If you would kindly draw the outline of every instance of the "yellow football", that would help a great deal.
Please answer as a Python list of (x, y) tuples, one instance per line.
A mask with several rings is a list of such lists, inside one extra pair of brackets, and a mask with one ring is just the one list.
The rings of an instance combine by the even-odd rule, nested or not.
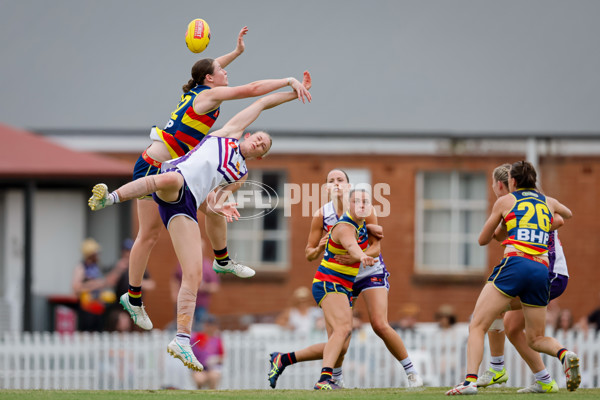
[(188, 24), (185, 38), (188, 49), (194, 53), (200, 53), (205, 50), (208, 45), (210, 41), (210, 28), (206, 21), (202, 19), (195, 19)]

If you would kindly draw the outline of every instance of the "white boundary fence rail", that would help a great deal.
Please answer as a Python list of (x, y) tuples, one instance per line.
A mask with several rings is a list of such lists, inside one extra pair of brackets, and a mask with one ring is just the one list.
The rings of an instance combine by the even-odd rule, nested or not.
[[(148, 333), (119, 334), (115, 333), (61, 335), (54, 333), (0, 333), (0, 389), (63, 389), (124, 390), (157, 389), (169, 386), (184, 389), (194, 389), (189, 371), (178, 361), (171, 358), (166, 351), (166, 346), (172, 338), (172, 332), (154, 331)], [(323, 332), (304, 337), (277, 330), (262, 330), (222, 332), (226, 354), (220, 389), (267, 389), (268, 355), (272, 351), (289, 352), (326, 340)], [(467, 333), (465, 326), (459, 326), (448, 332), (430, 329), (414, 332), (403, 332), (402, 336), (413, 362), (429, 386), (451, 386), (463, 379), (465, 372), (466, 345)], [(406, 387), (406, 376), (401, 366), (389, 353), (380, 339), (368, 327), (354, 333), (344, 363), (344, 379), (347, 387), (371, 388), (376, 387)], [(600, 337), (591, 332), (585, 337), (581, 333), (571, 332), (566, 335), (558, 334), (557, 339), (580, 355), (584, 387), (600, 387)], [(318, 377), (322, 365), (319, 360), (289, 366), (278, 380), (278, 389), (311, 389)], [(506, 364), (510, 386), (522, 387), (531, 384), (533, 376), (512, 346), (506, 342)], [(560, 363), (555, 357), (543, 356), (550, 374), (564, 387), (564, 377)], [(487, 367), (490, 352), (486, 350), (482, 370)]]

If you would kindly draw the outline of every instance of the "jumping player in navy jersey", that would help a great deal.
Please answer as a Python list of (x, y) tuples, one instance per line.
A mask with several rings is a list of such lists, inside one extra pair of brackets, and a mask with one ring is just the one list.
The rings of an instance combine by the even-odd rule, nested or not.
[[(260, 96), (289, 85), (295, 90), (297, 97), (303, 101), (311, 99), (310, 94), (299, 81), (293, 78), (273, 79), (257, 81), (242, 86), (228, 87), (228, 74), (224, 68), (236, 59), (245, 49), (244, 37), (249, 29), (245, 26), (238, 35), (236, 49), (232, 52), (215, 59), (201, 59), (194, 64), (191, 70), (191, 78), (182, 88), (183, 94), (179, 103), (163, 129), (152, 127), (150, 135), (152, 144), (144, 151), (135, 164), (133, 179), (159, 174), (162, 163), (185, 154), (200, 142), (212, 127), (220, 112), (220, 106), (223, 101)], [(135, 324), (146, 330), (152, 329), (152, 323), (143, 306), (141, 284), (151, 251), (157, 242), (161, 229), (161, 222), (156, 203), (146, 196), (137, 200), (137, 210), (139, 225), (138, 233), (131, 251), (129, 274), (129, 291), (120, 297), (120, 302), (130, 314)], [(205, 218), (207, 235), (215, 253), (214, 269), (220, 273), (228, 272), (240, 276), (238, 272), (247, 268), (230, 259), (227, 248), (227, 228), (225, 219), (221, 215), (211, 214)]]
[[(193, 370), (203, 370), (202, 366), (193, 354), (190, 344), (190, 337), (198, 285), (201, 280), (202, 253), (200, 231), (197, 224), (197, 209), (207, 214), (217, 214), (228, 221), (237, 220), (239, 214), (234, 204), (223, 203), (230, 191), (235, 191), (247, 176), (246, 160), (264, 156), (271, 147), (271, 137), (265, 132), (260, 131), (246, 137), (245, 141), (239, 142), (245, 129), (258, 118), (261, 112), (297, 98), (297, 92), (268, 94), (237, 114), (220, 129), (207, 136), (192, 150), (185, 155), (162, 165), (162, 173), (141, 178), (129, 183), (110, 193), (106, 185), (97, 183), (88, 202), (91, 210), (99, 210), (113, 204), (152, 194), (157, 203), (160, 216), (170, 235), (177, 256), (182, 268), (182, 281), (177, 300), (177, 335), (167, 347), (168, 352)], [(311, 85), (310, 73), (305, 72), (303, 87), (308, 90)], [(240, 271), (241, 275), (252, 276), (255, 272), (249, 269)], [(215, 191), (222, 181), (228, 185), (223, 190)]]

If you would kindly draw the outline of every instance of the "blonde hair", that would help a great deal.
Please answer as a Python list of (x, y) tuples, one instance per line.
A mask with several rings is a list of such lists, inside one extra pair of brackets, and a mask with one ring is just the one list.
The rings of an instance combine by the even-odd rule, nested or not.
[(493, 172), (493, 177), (495, 181), (497, 181), (502, 182), (508, 189), (508, 183), (509, 173), (511, 169), (511, 164), (505, 163), (495, 168)]

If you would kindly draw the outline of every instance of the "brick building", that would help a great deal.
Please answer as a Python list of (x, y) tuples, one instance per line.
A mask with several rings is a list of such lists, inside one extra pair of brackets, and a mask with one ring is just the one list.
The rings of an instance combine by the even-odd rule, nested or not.
[[(497, 165), (526, 158), (538, 166), (543, 191), (571, 208), (575, 216), (560, 231), (572, 277), (566, 292), (559, 300), (560, 307), (571, 309), (576, 320), (597, 307), (599, 287), (593, 283), (600, 277), (593, 262), (598, 251), (594, 245), (598, 241), (596, 193), (600, 188), (600, 136), (535, 134), (527, 136), (512, 134), (394, 134), (340, 135), (335, 133), (305, 135), (275, 132), (272, 153), (265, 160), (249, 162), (250, 178), (275, 188), (281, 201), (270, 217), (230, 224), (229, 250), (236, 258), (257, 267), (257, 275), (248, 281), (226, 276), (219, 292), (213, 296), (211, 311), (234, 326), (248, 314), (254, 315), (254, 321), (272, 316), (288, 304), (290, 293), (299, 285), (310, 285), (317, 263), (305, 261), (304, 252), (312, 213), (318, 206), (318, 196), (300, 201), (288, 185), (322, 184), (328, 171), (337, 166), (349, 171), (352, 183), (389, 184), (389, 190), (375, 204), (390, 210), (390, 215), (379, 218), (385, 235), (382, 245), (384, 259), (391, 273), (389, 316), (391, 321), (400, 319), (403, 305), (413, 303), (419, 305), (419, 321), (432, 321), (440, 304), (453, 305), (459, 321), (467, 321), (482, 285), (492, 268), (501, 258), (502, 248), (494, 243), (484, 248), (478, 246), (477, 237), (495, 199), (491, 186), (491, 172)], [(132, 149), (117, 153), (102, 145), (103, 134), (90, 132), (81, 136), (81, 143), (68, 136), (71, 146), (83, 148), (93, 140), (99, 150), (133, 164), (145, 142), (145, 134), (132, 132), (120, 138), (129, 138)], [(152, 255), (149, 270), (157, 282), (167, 282), (176, 259), (166, 230)], [(156, 291), (145, 294), (150, 314), (160, 328), (174, 317), (167, 285), (159, 285)], [(68, 135), (50, 131), (49, 136), (65, 143)], [(357, 308), (364, 315), (364, 305), (359, 300)], [(132, 215), (132, 227), (136, 230), (136, 216)]]

